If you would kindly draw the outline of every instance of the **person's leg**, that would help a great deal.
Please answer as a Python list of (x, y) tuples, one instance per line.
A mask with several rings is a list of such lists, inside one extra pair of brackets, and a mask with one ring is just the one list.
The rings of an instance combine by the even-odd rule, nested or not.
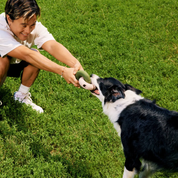
[(27, 87), (31, 87), (32, 83), (33, 84), (37, 77), (39, 73), (40, 69), (37, 68), (29, 64), (28, 66), (24, 68), (21, 79), (21, 84)]
[(21, 79), (21, 84), (18, 91), (14, 93), (14, 99), (22, 103), (24, 103), (31, 106), (32, 108), (40, 113), (42, 113), (44, 112), (42, 108), (33, 103), (32, 98), (31, 100), (31, 95), (29, 91), (31, 86), (34, 82), (37, 77), (40, 70), (37, 68), (29, 64), (24, 68), (23, 73)]
[[(0, 87), (1, 87), (5, 80), (7, 75), (7, 70), (8, 72), (10, 62), (8, 58), (9, 57), (3, 57), (5, 58), (0, 57)], [(0, 105), (2, 105), (2, 101), (0, 99)]]
[(8, 57), (1, 58), (0, 56), (0, 87), (1, 87), (5, 80), (7, 75), (7, 70), (8, 72), (10, 62), (8, 58)]
[(31, 95), (29, 92), (30, 88), (36, 79), (39, 73), (40, 69), (39, 69), (24, 61), (22, 61), (21, 64), (23, 67), (23, 72), (21, 78), (21, 84), (18, 91), (14, 93), (14, 99), (19, 101), (20, 102), (28, 104), (26, 105), (31, 105), (33, 109), (37, 110), (38, 112), (43, 113), (43, 109), (39, 106), (38, 106), (32, 102)]

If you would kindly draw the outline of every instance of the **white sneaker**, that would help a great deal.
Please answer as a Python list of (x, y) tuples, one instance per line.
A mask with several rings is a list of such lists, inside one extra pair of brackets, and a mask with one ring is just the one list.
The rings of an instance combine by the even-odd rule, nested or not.
[(30, 92), (29, 92), (25, 94), (21, 92), (18, 91), (14, 93), (14, 100), (21, 102), (19, 103), (24, 103), (31, 106), (33, 109), (40, 113), (43, 113), (44, 112), (42, 108), (39, 106), (38, 106), (32, 102), (31, 96)]

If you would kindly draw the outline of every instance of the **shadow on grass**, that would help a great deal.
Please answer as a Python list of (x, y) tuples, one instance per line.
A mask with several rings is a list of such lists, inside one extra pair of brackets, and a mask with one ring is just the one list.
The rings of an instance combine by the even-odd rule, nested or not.
[(14, 101), (13, 96), (11, 92), (11, 90), (6, 88), (7, 89), (0, 89), (0, 100), (2, 101), (2, 105), (0, 107), (0, 119), (2, 122), (5, 118), (6, 120), (10, 126), (15, 125), (18, 127), (18, 130), (24, 130), (24, 128), (26, 128), (24, 120), (24, 118), (28, 112), (26, 113), (25, 109), (24, 109), (22, 104), (18, 102)]
[[(61, 155), (52, 155), (51, 152), (54, 148), (49, 144), (44, 144), (44, 142), (43, 133), (37, 134), (32, 133), (31, 129), (25, 118), (30, 117), (35, 117), (38, 115), (34, 114), (31, 115), (31, 111), (22, 106), (24, 105), (14, 101), (13, 96), (10, 89), (1, 89), (0, 87), (0, 99), (3, 103), (3, 104), (0, 108), (0, 135), (4, 140), (6, 145), (6, 139), (11, 137), (15, 139), (13, 144), (17, 145), (21, 144), (21, 142), (27, 143), (28, 150), (29, 154), (31, 153), (32, 154), (30, 159), (34, 159), (35, 158), (37, 162), (41, 162), (39, 158), (43, 158), (43, 163), (48, 163), (53, 166), (53, 163), (59, 163), (62, 165), (64, 174), (69, 176), (70, 177), (92, 177), (88, 170), (86, 165), (81, 161), (77, 159), (76, 162), (72, 162), (72, 160), (68, 160), (68, 158), (60, 154)], [(19, 156), (21, 157), (17, 158), (22, 165), (26, 165), (28, 168), (28, 164), (23, 157)], [(35, 165), (31, 170), (31, 175), (34, 175)], [(60, 174), (58, 174), (58, 171), (56, 171), (55, 176), (63, 176)], [(13, 149), (17, 151), (15, 147), (15, 146), (12, 145), (12, 150)], [(50, 172), (50, 168), (49, 166), (49, 171), (52, 175), (54, 173)], [(37, 116), (39, 117), (39, 119), (44, 116)], [(16, 136), (18, 141), (17, 143), (16, 141)], [(42, 170), (45, 168), (39, 168)], [(11, 148), (7, 148), (10, 150)], [(11, 166), (15, 167), (15, 165)], [(11, 156), (13, 155), (8, 155)]]
[[(42, 158), (44, 164), (45, 162), (48, 163), (50, 165), (53, 165), (53, 166), (58, 165), (59, 162), (61, 166), (62, 164), (62, 172), (59, 174), (58, 170), (55, 170), (55, 172), (51, 172), (50, 167), (49, 165), (49, 167), (48, 172), (49, 170), (48, 175), (50, 174), (51, 177), (73, 177), (71, 178), (78, 177), (82, 177), (91, 178), (92, 176), (92, 174), (91, 174), (88, 166), (79, 159), (76, 159), (75, 161), (72, 159), (66, 158), (68, 157), (64, 154), (63, 156), (62, 153), (58, 154), (57, 153), (53, 154), (52, 152), (53, 148), (49, 145), (44, 145), (42, 141), (41, 140), (37, 140), (39, 138), (32, 138), (34, 139), (34, 142), (30, 144), (30, 149), (35, 159)], [(32, 169), (31, 174), (33, 175), (35, 174)], [(55, 168), (58, 169), (58, 167)], [(61, 169), (60, 167), (59, 169)], [(36, 139), (36, 142), (35, 140)]]

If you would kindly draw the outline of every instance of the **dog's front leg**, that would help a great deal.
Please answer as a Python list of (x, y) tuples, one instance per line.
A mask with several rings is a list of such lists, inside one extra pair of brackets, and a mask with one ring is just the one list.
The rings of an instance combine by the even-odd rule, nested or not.
[(115, 124), (114, 122), (114, 127), (118, 133), (119, 137), (121, 136), (121, 130), (120, 125), (116, 122)]
[(136, 173), (135, 169), (133, 169), (133, 171), (126, 170), (128, 169), (125, 167), (124, 168), (123, 178), (134, 178), (134, 177)]

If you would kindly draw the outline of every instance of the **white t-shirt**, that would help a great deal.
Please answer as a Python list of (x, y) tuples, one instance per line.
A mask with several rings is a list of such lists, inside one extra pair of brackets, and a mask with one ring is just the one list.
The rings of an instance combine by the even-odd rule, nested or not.
[[(36, 22), (36, 25), (34, 30), (32, 31), (27, 40), (23, 41), (22, 41), (15, 36), (10, 29), (9, 26), (6, 21), (5, 17), (5, 13), (1, 13), (3, 14), (0, 14), (0, 57), (4, 57), (5, 56), (11, 51), (21, 45), (23, 45), (29, 48), (30, 48), (34, 45), (37, 45), (38, 48), (42, 48), (40, 47), (46, 42), (50, 40), (55, 40), (53, 36), (48, 32), (47, 28), (42, 25), (41, 22)], [(11, 63), (18, 63), (22, 60), (12, 58), (11, 61)]]

